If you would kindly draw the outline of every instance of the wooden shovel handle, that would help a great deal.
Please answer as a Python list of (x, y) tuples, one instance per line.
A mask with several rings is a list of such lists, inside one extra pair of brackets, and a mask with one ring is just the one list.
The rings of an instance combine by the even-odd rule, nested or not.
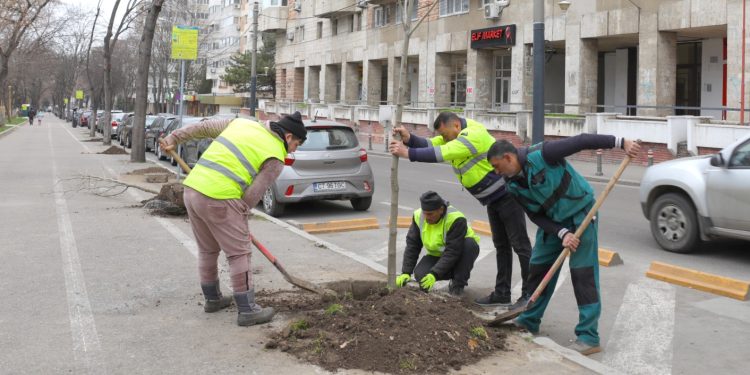
[(178, 163), (182, 168), (185, 172), (187, 174), (191, 173), (191, 169), (187, 163), (173, 150), (167, 150), (167, 153), (178, 162)]

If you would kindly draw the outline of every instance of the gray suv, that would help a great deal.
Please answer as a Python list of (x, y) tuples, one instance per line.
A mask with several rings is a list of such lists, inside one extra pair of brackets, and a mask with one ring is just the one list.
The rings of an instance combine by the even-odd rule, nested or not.
[(750, 133), (713, 155), (679, 159), (659, 164), (648, 168), (640, 185), (640, 200), (643, 212), (649, 221), (652, 234), (659, 245), (666, 250), (685, 254), (695, 249), (700, 240), (706, 241), (716, 238), (729, 238), (750, 240)]

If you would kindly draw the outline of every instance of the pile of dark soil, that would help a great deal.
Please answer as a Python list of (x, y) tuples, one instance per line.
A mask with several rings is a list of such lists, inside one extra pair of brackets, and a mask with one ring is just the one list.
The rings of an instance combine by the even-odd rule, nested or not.
[(143, 201), (144, 207), (150, 210), (152, 214), (158, 215), (177, 216), (182, 216), (187, 214), (183, 198), (184, 188), (181, 183), (168, 183), (163, 185), (162, 186), (160, 192), (156, 197)]
[(456, 300), (422, 292), (411, 288), (401, 288), (392, 292), (382, 289), (361, 299), (353, 298), (351, 294), (345, 294), (336, 301), (324, 303), (320, 300), (300, 299), (293, 296), (259, 295), (259, 303), (272, 306), (280, 311), (303, 312), (291, 320), (290, 324), (280, 332), (273, 334), (266, 347), (291, 353), (300, 358), (332, 371), (339, 369), (358, 369), (391, 373), (444, 373), (452, 369), (459, 370), (462, 366), (474, 363), (498, 350), (505, 350), (506, 329), (484, 327), (483, 322), (466, 309)]
[(168, 170), (164, 168), (160, 167), (148, 167), (150, 168), (139, 169), (129, 172), (126, 174), (133, 175), (143, 175), (151, 173), (167, 173), (171, 174), (172, 173)]
[(84, 140), (81, 142), (100, 142), (104, 139), (100, 138), (92, 138), (90, 139)]
[(116, 155), (121, 154), (128, 154), (124, 149), (116, 146), (112, 146), (110, 147), (104, 151), (97, 153), (100, 154)]

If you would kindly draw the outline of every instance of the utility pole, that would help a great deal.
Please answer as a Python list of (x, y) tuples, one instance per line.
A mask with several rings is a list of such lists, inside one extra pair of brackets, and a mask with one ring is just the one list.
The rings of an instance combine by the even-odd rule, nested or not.
[(544, 140), (544, 67), (545, 63), (544, 58), (544, 0), (534, 0), (533, 11), (533, 95), (532, 118), (532, 144), (536, 144)]
[(9, 85), (8, 88), (8, 108), (7, 106), (8, 121), (13, 117), (12, 108), (12, 85)]
[(257, 1), (254, 1), (253, 6), (253, 35), (252, 50), (251, 73), (250, 107), (251, 111), (251, 116), (256, 117), (256, 102), (257, 80), (257, 71), (256, 67), (257, 61), (257, 52), (258, 30), (258, 20), (259, 6)]

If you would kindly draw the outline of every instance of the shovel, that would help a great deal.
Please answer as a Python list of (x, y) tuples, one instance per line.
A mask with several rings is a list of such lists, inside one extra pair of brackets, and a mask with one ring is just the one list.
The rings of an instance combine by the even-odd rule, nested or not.
[[(546, 287), (554, 275), (559, 269), (564, 261), (570, 255), (570, 249), (566, 247), (558, 257), (555, 262), (545, 275), (543, 279), (530, 298), (526, 305), (508, 311), (502, 314), (498, 315), (492, 320), (487, 323), (488, 326), (497, 326), (518, 316), (532, 307)], [(631, 160), (630, 156), (626, 156), (615, 173), (611, 178), (606, 187), (597, 198), (596, 202), (574, 234), (576, 238), (580, 238), (590, 223), (609, 193), (612, 189)]]
[[(275, 256), (264, 246), (253, 237), (251, 235), (250, 239), (254, 246), (259, 249), (264, 256), (269, 260), (284, 277), (286, 281), (300, 288), (328, 297), (334, 297), (338, 294), (332, 290), (321, 287), (310, 282), (293, 276), (289, 274)], [(191, 169), (187, 163), (173, 150), (168, 150), (167, 153), (176, 160), (186, 173), (190, 173)]]

